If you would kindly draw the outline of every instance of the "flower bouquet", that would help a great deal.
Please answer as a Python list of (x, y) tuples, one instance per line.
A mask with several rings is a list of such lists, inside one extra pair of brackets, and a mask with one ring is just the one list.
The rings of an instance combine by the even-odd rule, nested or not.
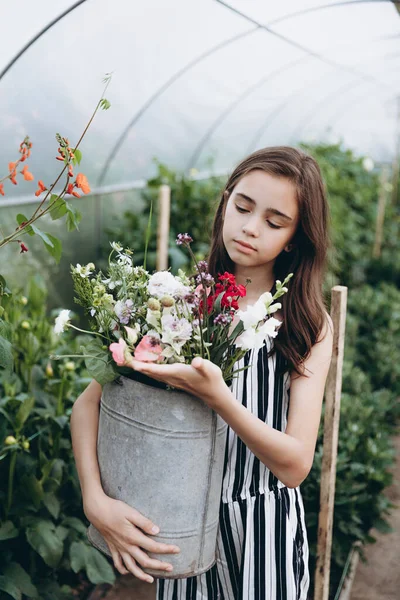
[[(207, 571), (216, 561), (216, 545), (227, 426), (220, 416), (195, 395), (169, 387), (136, 371), (129, 366), (133, 357), (140, 361), (159, 363), (190, 363), (196, 355), (219, 365), (225, 382), (229, 383), (239, 370), (234, 365), (250, 348), (261, 347), (267, 335), (275, 337), (281, 322), (270, 315), (282, 306), (276, 299), (288, 290), (278, 280), (276, 294), (266, 293), (244, 311), (240, 310), (238, 300), (246, 295), (246, 287), (237, 284), (232, 273), (221, 273), (214, 281), (205, 261), (196, 262), (195, 274), (187, 276), (182, 270), (174, 277), (168, 270), (149, 274), (146, 268), (132, 265), (132, 252), (113, 241), (107, 274), (96, 273), (94, 264), (72, 267), (76, 301), (86, 309), (94, 339), (84, 349), (88, 370), (103, 386), (100, 408), (97, 449), (102, 485), (105, 493), (132, 506), (161, 526), (156, 541), (178, 544), (182, 552), (169, 558), (175, 569), (171, 573), (145, 568), (146, 573), (165, 578), (186, 578)], [(89, 525), (88, 538), (98, 548), (110, 556), (107, 544), (95, 526)], [(69, 311), (62, 311), (57, 318), (55, 330), (58, 334), (67, 326), (71, 326)], [(194, 259), (190, 246), (192, 239), (188, 234), (178, 234), (177, 243), (186, 246)], [(148, 553), (153, 558), (163, 559), (163, 555)]]
[[(216, 281), (209, 272), (206, 261), (197, 262), (190, 247), (192, 239), (188, 234), (179, 234), (176, 243), (187, 247), (196, 266), (195, 275), (187, 276), (181, 269), (176, 276), (168, 271), (161, 271), (151, 274), (143, 267), (132, 265), (132, 250), (124, 249), (118, 242), (112, 242), (107, 274), (95, 273), (95, 266), (92, 262), (85, 266), (77, 265), (71, 269), (76, 295), (75, 301), (83, 306), (89, 318), (90, 328), (96, 339), (84, 348), (88, 371), (102, 385), (132, 371), (129, 367), (132, 358), (142, 361), (168, 364), (178, 362), (189, 364), (196, 355), (205, 358), (220, 366), (225, 383), (230, 383), (235, 374), (234, 365), (248, 350), (260, 348), (267, 336), (276, 338), (281, 322), (271, 315), (281, 308), (281, 303), (275, 301), (287, 291), (285, 285), (293, 275), (288, 275), (283, 283), (276, 281), (276, 293), (264, 292), (254, 305), (247, 306), (246, 310), (239, 310), (238, 299), (246, 295), (246, 285), (237, 285), (234, 275), (227, 272), (219, 274)], [(70, 311), (63, 309), (56, 320), (55, 332), (60, 333), (69, 326), (82, 331), (70, 323)]]

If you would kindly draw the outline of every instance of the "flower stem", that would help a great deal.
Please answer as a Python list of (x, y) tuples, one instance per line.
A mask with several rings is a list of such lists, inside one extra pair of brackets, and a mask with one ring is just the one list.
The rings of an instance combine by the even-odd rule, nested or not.
[(17, 453), (15, 450), (11, 456), (9, 468), (8, 487), (7, 501), (6, 512), (6, 518), (8, 517), (9, 511), (11, 507), (13, 494), (13, 487), (15, 467), (16, 461)]

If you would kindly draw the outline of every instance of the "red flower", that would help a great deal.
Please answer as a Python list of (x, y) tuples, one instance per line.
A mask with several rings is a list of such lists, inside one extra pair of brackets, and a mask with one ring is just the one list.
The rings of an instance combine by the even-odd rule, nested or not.
[(226, 281), (231, 284), (236, 284), (235, 276), (232, 274), (228, 272), (223, 273), (225, 274), (220, 274), (218, 275), (218, 279), (221, 281)]
[(5, 195), (4, 190), (3, 184), (1, 182), (0, 185), (0, 193), (3, 197)]
[(79, 198), (80, 197), (81, 197), (79, 193), (78, 192), (74, 190), (74, 184), (70, 183), (68, 185), (66, 193), (74, 196)]
[(27, 246), (23, 243), (21, 241), (20, 245), (21, 249), (20, 253), (23, 253), (28, 251), (28, 250)]
[(35, 192), (35, 196), (37, 196), (38, 197), (42, 192), (47, 190), (47, 186), (46, 188), (44, 184), (40, 179), (38, 182), (39, 189)]

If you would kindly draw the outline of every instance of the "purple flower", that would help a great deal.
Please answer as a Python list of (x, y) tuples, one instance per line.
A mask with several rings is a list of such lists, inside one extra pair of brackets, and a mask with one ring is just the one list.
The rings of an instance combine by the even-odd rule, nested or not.
[(199, 272), (202, 272), (207, 273), (208, 271), (208, 263), (205, 261), (203, 260), (198, 262), (198, 266)]
[(204, 282), (205, 285), (210, 286), (214, 284), (214, 279), (211, 274), (207, 273), (203, 273), (202, 275), (198, 275), (196, 278), (196, 280), (197, 284), (201, 284)]
[(193, 240), (191, 236), (187, 233), (181, 234), (183, 233), (179, 233), (177, 236), (176, 243), (178, 245), (183, 245), (181, 244), (189, 245)]
[(114, 310), (120, 322), (125, 325), (129, 323), (131, 317), (133, 312), (133, 302), (130, 298), (124, 302), (119, 300), (115, 305)]
[(221, 325), (223, 326), (229, 324), (232, 320), (232, 319), (231, 315), (227, 314), (220, 313), (215, 317), (214, 321), (213, 321), (215, 325)]

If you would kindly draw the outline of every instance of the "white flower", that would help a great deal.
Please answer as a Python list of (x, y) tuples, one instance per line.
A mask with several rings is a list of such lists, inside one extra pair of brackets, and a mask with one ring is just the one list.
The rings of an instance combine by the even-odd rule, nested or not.
[(374, 168), (374, 161), (369, 157), (365, 157), (362, 162), (362, 165), (365, 171), (369, 172), (373, 170)]
[(73, 271), (77, 274), (78, 274), (83, 278), (84, 278), (88, 277), (91, 273), (91, 272), (95, 267), (93, 263), (89, 263), (89, 264), (85, 266), (81, 265), (78, 263), (74, 269), (73, 267)]
[(148, 291), (150, 295), (159, 298), (163, 297), (165, 295), (170, 295), (174, 297), (180, 297), (185, 295), (191, 290), (185, 286), (168, 271), (160, 271), (155, 273), (149, 278), (148, 285)]
[(263, 332), (264, 337), (267, 335), (274, 338), (277, 336), (278, 330), (282, 322), (277, 319), (273, 317), (270, 317), (258, 330)]
[(123, 249), (122, 245), (117, 242), (110, 242), (110, 244), (113, 250), (118, 251), (116, 252), (121, 252)]
[(245, 350), (253, 349), (257, 350), (261, 348), (263, 344), (265, 337), (264, 332), (258, 330), (257, 332), (255, 328), (251, 328), (246, 330), (237, 338), (235, 342), (235, 346), (241, 348)]
[(170, 344), (175, 350), (179, 354), (182, 346), (190, 339), (192, 332), (192, 327), (189, 321), (184, 318), (179, 318), (171, 314), (163, 315), (161, 319), (162, 327), (162, 342), (166, 344)]
[(102, 283), (108, 286), (109, 289), (111, 290), (115, 289), (115, 287), (122, 284), (122, 281), (120, 280), (114, 280), (111, 278), (103, 280), (102, 279)]
[(248, 305), (245, 311), (240, 310), (236, 312), (244, 326), (244, 329), (247, 330), (252, 327), (255, 327), (260, 321), (264, 319), (267, 313), (267, 310), (264, 303), (260, 299), (253, 305)]
[(67, 324), (70, 320), (70, 310), (66, 309), (68, 310), (62, 310), (57, 317), (55, 321), (54, 331), (56, 334), (60, 334), (64, 331)]

